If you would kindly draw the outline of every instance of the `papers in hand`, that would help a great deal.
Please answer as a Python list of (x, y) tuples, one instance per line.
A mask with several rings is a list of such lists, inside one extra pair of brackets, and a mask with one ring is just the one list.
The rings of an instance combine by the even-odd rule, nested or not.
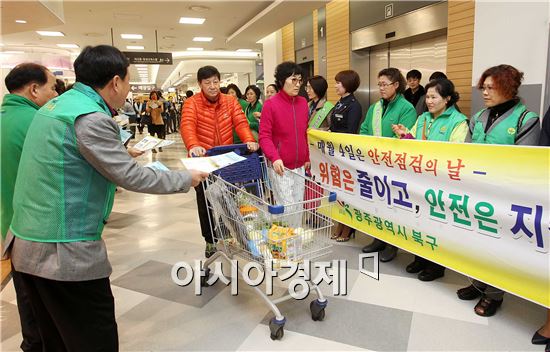
[(158, 161), (156, 161), (145, 165), (145, 167), (147, 167), (158, 170), (159, 171), (169, 171), (169, 170), (165, 165)]
[(133, 147), (135, 148), (142, 151), (148, 151), (154, 148), (158, 148), (165, 147), (174, 143), (174, 141), (164, 140), (151, 136), (147, 136), (144, 138)]
[(211, 172), (230, 165), (231, 165), (247, 159), (233, 152), (228, 153), (209, 157), (205, 157), (189, 158), (181, 159), (181, 161), (187, 170), (191, 170), (191, 169), (210, 173)]

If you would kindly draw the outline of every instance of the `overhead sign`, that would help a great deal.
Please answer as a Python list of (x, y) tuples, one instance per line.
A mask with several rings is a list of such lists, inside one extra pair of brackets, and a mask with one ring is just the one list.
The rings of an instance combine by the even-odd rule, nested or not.
[(132, 84), (130, 88), (131, 92), (134, 93), (148, 93), (156, 89), (156, 85), (154, 84)]
[(130, 60), (130, 64), (151, 64), (168, 65), (172, 65), (173, 61), (172, 57), (172, 53), (148, 52), (123, 52), (125, 56)]

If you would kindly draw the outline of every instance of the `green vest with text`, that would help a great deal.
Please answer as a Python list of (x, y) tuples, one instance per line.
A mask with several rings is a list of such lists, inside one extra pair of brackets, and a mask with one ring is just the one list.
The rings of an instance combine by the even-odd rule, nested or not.
[[(435, 141), (449, 141), (454, 130), (459, 124), (467, 120), (466, 116), (462, 114), (453, 106), (451, 106), (444, 111), (437, 119), (433, 120), (432, 114), (430, 112), (426, 112), (419, 116), (417, 121), (415, 135), (417, 140), (422, 140), (423, 132), (425, 132), (426, 140)], [(424, 130), (424, 125), (427, 128)]]
[[(520, 117), (526, 112), (526, 108), (522, 103), (518, 103), (513, 109), (512, 113), (507, 117), (501, 121), (496, 121), (486, 135), (484, 126), (480, 118), (484, 113), (488, 119), (489, 109), (484, 109), (479, 112), (473, 117), (475, 124), (472, 133), (472, 143), (489, 144), (497, 144), (514, 145), (516, 141), (516, 137), (518, 130), (521, 126), (518, 126)], [(539, 117), (535, 112), (527, 112), (524, 117), (521, 125), (524, 126), (528, 119)]]
[(41, 242), (67, 242), (99, 240), (105, 223), (111, 211), (114, 198), (115, 185), (93, 168), (79, 152), (74, 125), (79, 116), (97, 112), (111, 115), (105, 102), (92, 88), (77, 82), (72, 89), (47, 103), (38, 111), (32, 124), (29, 129), (23, 150), (14, 195), (14, 217), (10, 228), (14, 235), (25, 240)]

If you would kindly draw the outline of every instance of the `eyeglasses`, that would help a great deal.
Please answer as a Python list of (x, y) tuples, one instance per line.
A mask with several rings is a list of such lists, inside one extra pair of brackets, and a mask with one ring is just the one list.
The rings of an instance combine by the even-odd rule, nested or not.
[(295, 85), (301, 85), (303, 82), (302, 78), (290, 77), (288, 78), (290, 79), (292, 84)]
[(384, 89), (391, 85), (395, 83), (396, 82), (385, 83), (387, 82), (380, 82), (377, 84), (379, 88), (383, 88)]

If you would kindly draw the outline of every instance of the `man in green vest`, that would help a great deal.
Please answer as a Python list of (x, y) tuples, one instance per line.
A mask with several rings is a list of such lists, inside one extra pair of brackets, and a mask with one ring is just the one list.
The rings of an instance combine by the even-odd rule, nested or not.
[(206, 178), (208, 174), (197, 171), (160, 171), (138, 165), (122, 144), (119, 129), (112, 117), (116, 109), (123, 105), (130, 89), (127, 58), (116, 48), (104, 45), (93, 47), (85, 47), (74, 63), (76, 82), (72, 89), (46, 103), (37, 113), (28, 131), (21, 157), (14, 195), (14, 213), (2, 253), (9, 254), (15, 271), (20, 274), (34, 312), (45, 351), (118, 351), (118, 337), (113, 298), (109, 279), (112, 269), (107, 256), (107, 250), (101, 235), (112, 208), (116, 184), (128, 190), (146, 193), (168, 194), (188, 191), (191, 186), (196, 186)]
[[(13, 68), (5, 78), (5, 85), (10, 93), (4, 96), (0, 112), (0, 145), (2, 156), (0, 161), (1, 167), (0, 187), (1, 191), (0, 214), (1, 237), (4, 242), (13, 214), (13, 193), (21, 154), (27, 131), (37, 110), (49, 100), (57, 96), (55, 76), (44, 66), (32, 63), (22, 63)], [(12, 275), (14, 286), (21, 293), (17, 295), (17, 304), (20, 317), (23, 340), (20, 348), (24, 351), (42, 351), (42, 344), (30, 303), (21, 283), (21, 277), (14, 271)]]

